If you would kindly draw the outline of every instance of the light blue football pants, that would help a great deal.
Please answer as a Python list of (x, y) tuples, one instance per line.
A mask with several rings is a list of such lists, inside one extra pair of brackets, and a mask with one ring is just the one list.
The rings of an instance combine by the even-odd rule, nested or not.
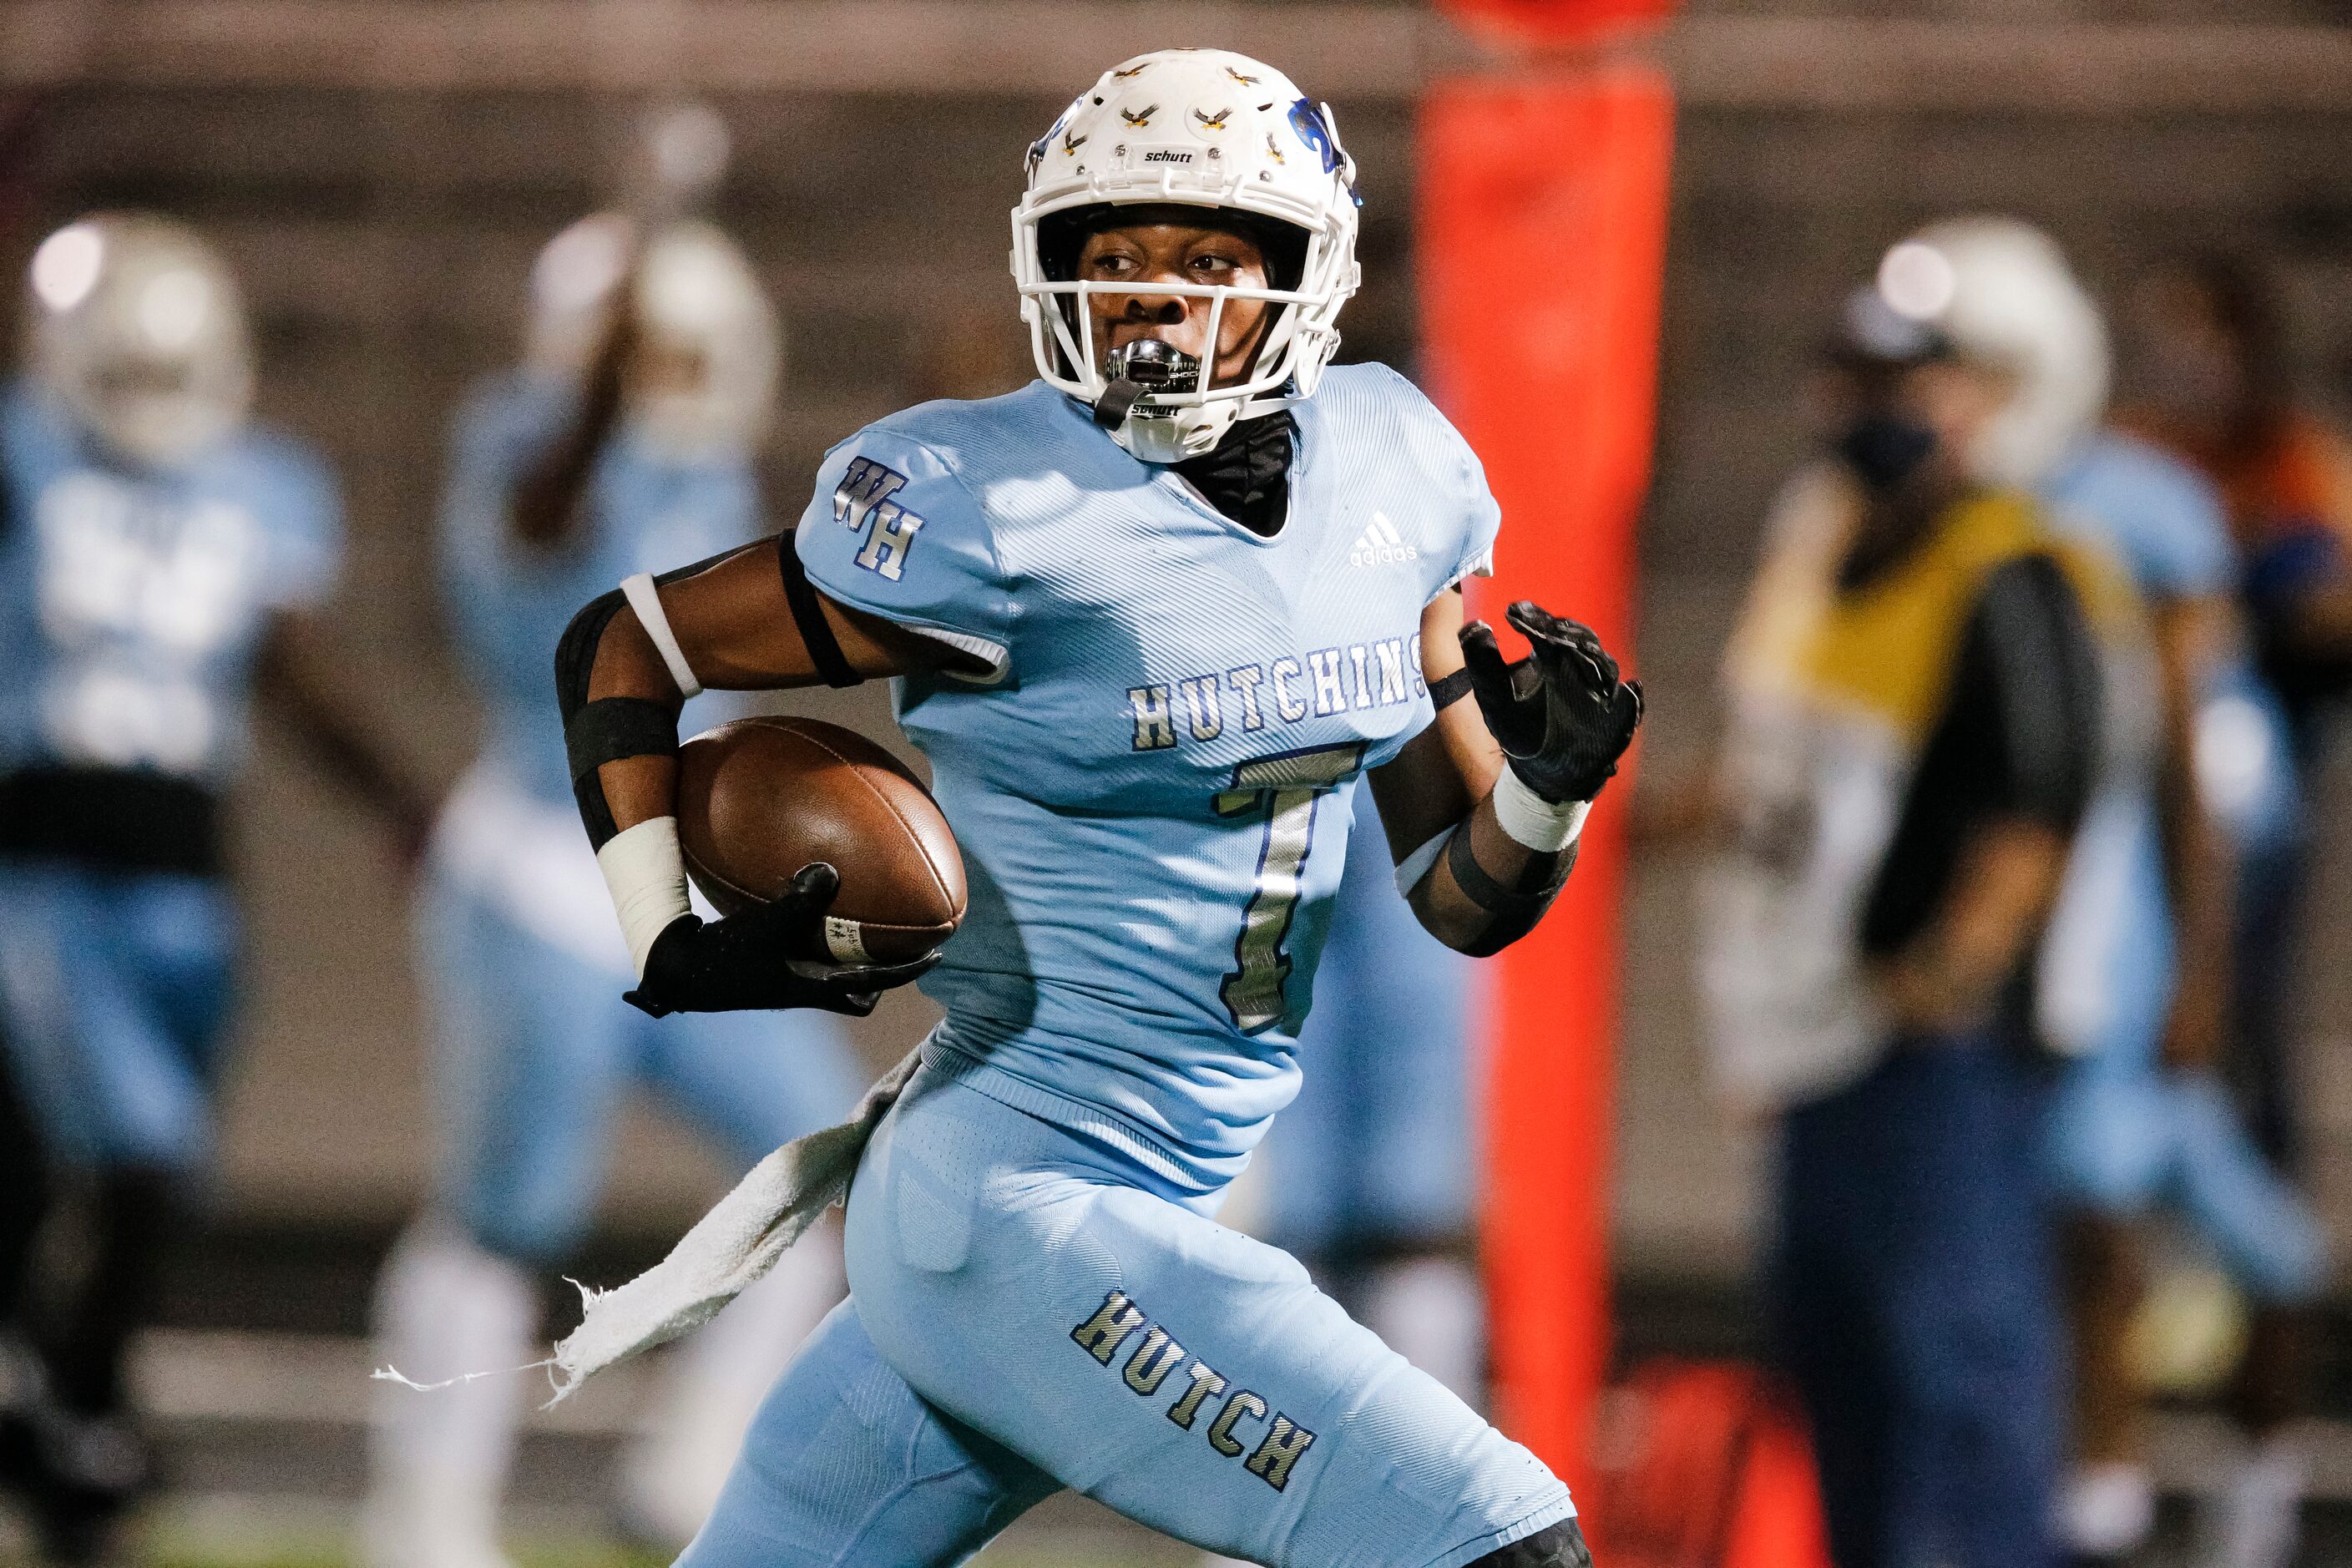
[(236, 924), (228, 889), (219, 879), (171, 874), (112, 872), (58, 862), (0, 858), (0, 1045), (57, 1160), (80, 1167), (150, 1166), (188, 1172), (205, 1163), (213, 1148), (212, 1099), (229, 1003)]
[(1533, 1457), (1352, 1321), (1286, 1254), (1214, 1223), (1214, 1196), (1179, 1203), (1124, 1154), (994, 1101), (927, 1066), (866, 1149), (848, 1206), (846, 1246), (852, 1294), (803, 1348), (762, 1406), (714, 1515), (680, 1562), (682, 1568), (892, 1568), (961, 1563), (1025, 1508), (1066, 1485), (1179, 1540), (1269, 1564), (1342, 1568), (1456, 1568), (1574, 1514), (1566, 1489)]
[(442, 1143), (437, 1163), (438, 1201), (482, 1247), (518, 1262), (538, 1266), (561, 1258), (575, 1245), (594, 1212), (621, 1100), (632, 1086), (641, 1086), (715, 1141), (728, 1162), (740, 1169), (789, 1140), (841, 1120), (856, 1102), (858, 1075), (845, 1035), (833, 1016), (814, 1011), (678, 1015), (656, 1021), (621, 999), (629, 982), (525, 930), (490, 899), (436, 876), (418, 905), (420, 950), (435, 1037), (434, 1085)]

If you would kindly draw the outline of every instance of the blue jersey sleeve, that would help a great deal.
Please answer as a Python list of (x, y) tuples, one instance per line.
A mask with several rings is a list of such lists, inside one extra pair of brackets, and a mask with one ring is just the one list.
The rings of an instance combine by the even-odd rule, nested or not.
[(991, 528), (977, 501), (943, 456), (931, 447), (885, 427), (871, 427), (829, 452), (796, 533), (796, 550), (811, 582), (836, 602), (929, 634), (984, 660), (1000, 675), (1012, 664), (1015, 608)]
[(1428, 593), (1431, 598), (1468, 576), (1491, 574), (1500, 520), (1499, 508), (1489, 489), (1480, 459), (1462, 435), (1415, 384), (1389, 366), (1374, 366), (1388, 383), (1388, 402), (1406, 444), (1432, 488), (1445, 500), (1442, 511), (1454, 525), (1454, 536), (1430, 552)]
[(2110, 434), (2099, 437), (2084, 458), (2053, 481), (2051, 498), (2061, 512), (2083, 513), (2105, 533), (2143, 594), (2156, 599), (2185, 599), (2226, 595), (2234, 588), (2236, 566), (2222, 505), (2214, 487), (2185, 464), (2133, 438)]
[(1492, 575), (1500, 520), (1499, 507), (1487, 486), (1482, 464), (1468, 444), (1447, 426), (1459, 450), (1465, 511), (1465, 540), (1463, 552), (1456, 562), (1452, 582), (1456, 583), (1470, 575)]
[(340, 490), (331, 468), (313, 450), (285, 437), (260, 437), (254, 496), (267, 531), (267, 562), (260, 597), (274, 609), (299, 610), (316, 606), (330, 597), (341, 573), (344, 550), (344, 527)]

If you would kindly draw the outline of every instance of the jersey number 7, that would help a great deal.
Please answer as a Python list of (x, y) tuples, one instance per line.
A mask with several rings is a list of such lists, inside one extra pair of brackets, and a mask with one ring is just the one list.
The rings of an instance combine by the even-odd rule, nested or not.
[(1320, 799), (1360, 769), (1365, 745), (1360, 742), (1277, 753), (1235, 765), (1231, 787), (1215, 795), (1213, 807), (1222, 816), (1260, 816), (1265, 823), (1255, 888), (1244, 910), (1235, 949), (1235, 968), (1223, 977), (1219, 994), (1237, 1027), (1245, 1034), (1257, 1034), (1280, 1021), (1286, 1012), (1285, 989), (1293, 963), (1284, 947), (1297, 910)]

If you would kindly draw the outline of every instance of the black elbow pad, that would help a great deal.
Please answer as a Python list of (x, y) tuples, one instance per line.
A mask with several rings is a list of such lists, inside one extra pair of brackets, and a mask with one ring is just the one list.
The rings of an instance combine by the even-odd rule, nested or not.
[(1558, 854), (1533, 856), (1519, 876), (1517, 886), (1506, 887), (1479, 866), (1470, 847), (1471, 834), (1458, 828), (1447, 845), (1446, 862), (1458, 889), (1490, 918), (1476, 939), (1460, 950), (1471, 957), (1489, 957), (1529, 933), (1548, 911), (1576, 862), (1578, 845), (1573, 841)]
[(603, 790), (598, 770), (604, 763), (638, 755), (677, 753), (677, 711), (667, 704), (642, 698), (616, 697), (592, 700), (589, 696), (593, 663), (605, 629), (626, 600), (617, 588), (590, 602), (573, 618), (560, 639), (555, 658), (556, 685), (576, 804), (593, 847), (599, 849), (617, 834), (617, 826)]
[(567, 726), (576, 713), (587, 704), (593, 663), (604, 631), (610, 621), (626, 604), (625, 595), (617, 587), (592, 600), (575, 614), (559, 640), (554, 658), (554, 673), (559, 710)]

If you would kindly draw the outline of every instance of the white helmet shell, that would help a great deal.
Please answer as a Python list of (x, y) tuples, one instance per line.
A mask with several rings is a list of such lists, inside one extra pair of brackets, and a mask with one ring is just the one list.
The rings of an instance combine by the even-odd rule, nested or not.
[[(780, 331), (775, 312), (743, 252), (720, 229), (702, 220), (677, 220), (661, 227), (638, 258), (634, 288), (646, 358), (692, 366), (690, 375), (631, 390), (630, 423), (657, 450), (682, 460), (740, 456), (753, 447), (772, 414), (781, 355)], [(581, 219), (551, 240), (533, 267), (526, 363), (544, 374), (571, 380), (583, 374), (629, 258), (632, 229), (626, 217), (606, 212)]]
[(1041, 221), (1097, 205), (1178, 204), (1239, 212), (1296, 226), (1304, 233), (1303, 266), (1289, 288), (1154, 284), (1152, 291), (1212, 299), (1212, 326), (1231, 300), (1259, 300), (1282, 307), (1247, 378), (1236, 385), (1151, 395), (1137, 404), (1113, 436), (1145, 461), (1166, 463), (1210, 450), (1234, 420), (1269, 412), (1312, 395), (1338, 344), (1337, 315), (1361, 279), (1354, 250), (1359, 224), (1354, 163), (1341, 144), (1329, 107), (1313, 104), (1282, 72), (1226, 49), (1174, 49), (1139, 56), (1105, 73), (1028, 151), (1026, 192), (1013, 212), (1012, 264), (1038, 372), (1048, 383), (1092, 405), (1106, 391), (1105, 346), (1094, 342), (1087, 295), (1136, 292), (1136, 285), (1091, 284), (1050, 276), (1039, 236)]
[(1940, 330), (1961, 359), (1990, 367), (2010, 377), (2014, 386), (2006, 404), (1979, 436), (1968, 458), (1972, 473), (1986, 482), (2029, 489), (2042, 481), (2104, 416), (2111, 374), (2108, 342), (2102, 317), (2052, 237), (2028, 224), (1999, 217), (1969, 217), (1935, 223), (1892, 248), (1880, 264), (1877, 289), (1895, 311)]
[(238, 429), (249, 416), (254, 389), (253, 352), (244, 306), (235, 279), (216, 251), (189, 226), (152, 214), (106, 213), (84, 217), (50, 235), (37, 250), (29, 269), (28, 354), (35, 377), (111, 451), (143, 466), (173, 467), (186, 463)]

